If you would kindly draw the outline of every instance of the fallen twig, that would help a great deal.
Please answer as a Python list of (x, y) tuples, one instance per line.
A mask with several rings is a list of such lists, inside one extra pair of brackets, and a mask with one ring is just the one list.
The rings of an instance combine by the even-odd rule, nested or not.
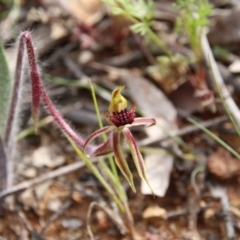
[[(174, 137), (181, 137), (185, 135), (190, 134), (201, 130), (197, 126), (193, 125), (190, 125), (181, 129), (172, 131), (173, 132), (169, 132), (167, 136), (156, 139), (156, 138), (152, 140), (151, 138), (147, 138), (143, 140), (138, 143), (139, 146), (144, 146), (155, 143), (159, 141), (162, 142)], [(229, 119), (228, 118), (227, 116), (219, 116), (221, 117), (216, 117), (216, 118), (205, 121), (200, 122), (201, 125), (205, 127), (208, 127), (219, 126), (219, 124), (224, 122)]]
[(220, 199), (222, 207), (222, 210), (225, 217), (226, 230), (228, 239), (235, 239), (236, 236), (233, 224), (232, 216), (230, 212), (230, 207), (226, 189), (222, 186), (218, 185), (220, 186), (209, 185), (210, 190), (213, 197), (218, 198)]
[(202, 39), (202, 48), (206, 63), (207, 63), (209, 68), (212, 70), (215, 80), (216, 84), (220, 90), (223, 97), (226, 105), (237, 124), (238, 128), (240, 128), (240, 113), (239, 109), (234, 101), (225, 84), (218, 68), (211, 49), (207, 38), (205, 34), (203, 34)]
[[(48, 180), (67, 174), (77, 170), (85, 166), (85, 163), (81, 162), (78, 162), (62, 167), (54, 171), (52, 171), (40, 176), (28, 181), (25, 181), (21, 183), (10, 187), (5, 190), (0, 192), (0, 199), (4, 198), (8, 196), (19, 192), (32, 187), (38, 184), (40, 184)], [(94, 163), (98, 161), (98, 159), (93, 159), (92, 162)]]

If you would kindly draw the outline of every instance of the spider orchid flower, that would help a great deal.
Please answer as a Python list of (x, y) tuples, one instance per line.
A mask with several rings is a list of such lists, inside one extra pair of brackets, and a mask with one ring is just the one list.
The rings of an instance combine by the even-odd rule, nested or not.
[[(48, 111), (53, 117), (59, 128), (72, 140), (76, 143), (78, 147), (91, 156), (102, 156), (113, 152), (114, 154), (116, 163), (121, 171), (128, 181), (133, 190), (135, 191), (132, 175), (122, 150), (122, 143), (125, 138), (129, 147), (140, 177), (145, 180), (151, 189), (146, 176), (146, 172), (144, 162), (135, 140), (129, 129), (132, 126), (156, 124), (154, 118), (135, 118), (135, 106), (134, 104), (130, 110), (127, 109), (127, 101), (121, 94), (121, 92), (124, 88), (124, 86), (119, 87), (114, 90), (109, 108), (109, 114), (104, 114), (110, 125), (96, 131), (85, 141), (81, 136), (77, 134), (58, 112), (48, 95), (43, 85), (39, 68), (37, 63), (37, 59), (34, 48), (30, 32), (26, 31), (21, 34), (19, 38), (19, 42), (18, 55), (16, 63), (16, 68), (13, 93), (13, 98), (10, 104), (10, 113), (8, 119), (8, 125), (5, 133), (4, 140), (7, 146), (11, 145), (10, 139), (13, 133), (12, 126), (17, 114), (16, 111), (19, 94), (18, 93), (22, 83), (24, 70), (23, 61), (25, 53), (27, 53), (32, 85), (32, 109), (35, 126), (36, 131), (40, 109), (40, 103), (42, 102)], [(93, 139), (105, 133), (110, 133), (107, 141), (99, 146), (88, 145)]]
[[(84, 152), (91, 157), (96, 156), (102, 156), (113, 152), (115, 159), (116, 164), (129, 183), (134, 192), (136, 191), (134, 186), (133, 177), (126, 160), (122, 149), (123, 147), (123, 141), (126, 140), (139, 175), (141, 179), (143, 179), (147, 183), (151, 190), (152, 189), (149, 183), (146, 175), (146, 171), (144, 161), (136, 142), (129, 128), (132, 126), (147, 125), (152, 125), (156, 123), (155, 119), (146, 117), (135, 118), (135, 113), (136, 107), (134, 104), (129, 111), (127, 108), (127, 100), (121, 95), (121, 91), (126, 87), (124, 86), (120, 86), (115, 89), (112, 93), (111, 101), (108, 109), (109, 113), (105, 115), (107, 122), (108, 120), (109, 125), (102, 128), (92, 133), (86, 141), (84, 147)], [(95, 148), (93, 152), (89, 153), (86, 150), (89, 143), (93, 140), (101, 135), (109, 133), (107, 141)]]

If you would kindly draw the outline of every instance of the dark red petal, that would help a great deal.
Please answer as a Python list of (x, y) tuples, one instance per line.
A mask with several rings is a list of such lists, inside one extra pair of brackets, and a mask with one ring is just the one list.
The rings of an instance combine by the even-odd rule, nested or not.
[(131, 132), (128, 128), (124, 128), (123, 131), (123, 133), (128, 143), (133, 159), (139, 175), (147, 184), (151, 190), (153, 194), (154, 195), (153, 191), (149, 183), (146, 172), (145, 165), (143, 158), (140, 152), (136, 142)]
[(111, 126), (106, 126), (104, 127), (100, 129), (99, 129), (90, 135), (85, 142), (83, 146), (83, 151), (91, 156), (93, 155), (93, 156), (96, 154), (92, 154), (95, 152), (95, 150), (90, 149), (90, 150), (89, 152), (87, 148), (89, 144), (89, 143), (96, 138), (102, 135), (103, 134), (107, 133), (113, 130), (113, 127)]
[(98, 146), (94, 149), (93, 150), (91, 154), (90, 152), (90, 156), (104, 156), (109, 154), (113, 152), (112, 141), (111, 136), (109, 136), (109, 139), (104, 143)]
[(112, 139), (113, 144), (113, 147), (115, 159), (115, 161), (117, 165), (121, 171), (122, 173), (129, 183), (129, 184), (134, 192), (136, 192), (135, 186), (134, 185), (133, 178), (132, 174), (130, 170), (127, 162), (122, 151), (120, 141), (121, 143), (121, 137), (122, 133), (121, 131), (120, 131), (113, 132), (113, 136), (112, 134), (113, 140)]

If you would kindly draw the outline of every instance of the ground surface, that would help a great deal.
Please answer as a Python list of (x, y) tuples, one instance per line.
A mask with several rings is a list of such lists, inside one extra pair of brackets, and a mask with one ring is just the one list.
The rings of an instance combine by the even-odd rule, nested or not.
[[(136, 103), (142, 114), (156, 118), (158, 123), (166, 131), (141, 128), (133, 129), (134, 135), (143, 149), (143, 154), (150, 168), (156, 169), (156, 174), (148, 172), (149, 178), (157, 180), (156, 191), (162, 193), (162, 197), (141, 194), (141, 184), (130, 155), (127, 154), (138, 192), (134, 194), (122, 176), (121, 181), (129, 199), (128, 204), (134, 219), (136, 231), (144, 240), (166, 240), (177, 239), (200, 240), (240, 239), (240, 190), (239, 186), (240, 166), (238, 160), (209, 136), (190, 124), (187, 120), (189, 116), (206, 125), (209, 129), (238, 152), (240, 141), (219, 100), (205, 63), (203, 68), (206, 73), (204, 89), (214, 97), (208, 102), (195, 96), (198, 89), (191, 79), (197, 78), (196, 64), (179, 65), (172, 69), (170, 75), (164, 76), (160, 69), (155, 70), (156, 75), (149, 74), (149, 66), (158, 66), (155, 57), (164, 55), (160, 48), (145, 43), (143, 39), (129, 30), (129, 21), (112, 16), (98, 0), (74, 1), (33, 1), (20, 2), (15, 14), (2, 17), (0, 25), (0, 37), (5, 47), (10, 64), (14, 62), (16, 51), (13, 47), (17, 36), (22, 30), (31, 30), (42, 71), (44, 82), (51, 98), (67, 121), (85, 138), (99, 128), (89, 87), (88, 78), (103, 89), (95, 88), (101, 112), (107, 112), (111, 92), (116, 86), (125, 84), (127, 88), (124, 93), (129, 100)], [(23, 239), (48, 239), (84, 240), (90, 239), (87, 230), (87, 215), (90, 204), (96, 202), (106, 207), (102, 208), (94, 207), (90, 220), (95, 239), (108, 240), (132, 239), (107, 215), (105, 209), (111, 209), (113, 218), (121, 217), (109, 196), (90, 170), (83, 166), (78, 165), (66, 174), (60, 171), (65, 167), (81, 162), (69, 143), (43, 108), (41, 112), (42, 125), (37, 135), (32, 131), (30, 87), (26, 68), (26, 81), (23, 94), (19, 133), (27, 129), (28, 133), (18, 142), (15, 166), (15, 185), (26, 181), (31, 187), (23, 187), (16, 193), (12, 193), (6, 205), (2, 207), (0, 219), (0, 238), (8, 240)], [(232, 100), (239, 105), (240, 47), (239, 1), (212, 1), (214, 8), (210, 18), (210, 31), (208, 37), (225, 84), (229, 87)], [(179, 36), (174, 30), (174, 24), (179, 13), (172, 6), (172, 1), (159, 1), (156, 4), (154, 29), (174, 54), (180, 53), (190, 58), (193, 53), (186, 39)], [(174, 129), (187, 145), (178, 145), (166, 135)], [(12, 8), (11, 4), (0, 3), (0, 9), (6, 11)], [(155, 153), (153, 149), (158, 150), (164, 149), (169, 154)], [(58, 170), (59, 174), (54, 178), (47, 174)], [(39, 180), (39, 176), (48, 176), (46, 181)], [(150, 152), (144, 151), (144, 147), (151, 147)], [(37, 179), (41, 184), (31, 184)], [(155, 158), (155, 165), (150, 163)], [(124, 73), (119, 69), (125, 69)]]

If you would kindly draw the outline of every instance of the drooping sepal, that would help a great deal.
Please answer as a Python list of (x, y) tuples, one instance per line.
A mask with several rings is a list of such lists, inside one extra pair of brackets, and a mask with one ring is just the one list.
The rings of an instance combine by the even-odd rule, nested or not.
[[(109, 154), (113, 152), (112, 141), (112, 140), (111, 136), (109, 136), (108, 140), (105, 142), (94, 148), (92, 147), (91, 151), (89, 155), (92, 156), (96, 156), (94, 157), (100, 156), (104, 156)], [(111, 135), (112, 133), (109, 134)], [(88, 152), (87, 150), (86, 152)]]
[(128, 182), (134, 192), (136, 192), (135, 185), (134, 187), (133, 177), (123, 153), (121, 147), (121, 140), (122, 132), (120, 131), (114, 131), (112, 135), (113, 148), (114, 152), (115, 161), (120, 170)]
[(132, 156), (136, 167), (139, 175), (141, 179), (145, 181), (149, 187), (153, 195), (154, 195), (154, 193), (151, 187), (147, 177), (145, 165), (143, 158), (140, 152), (136, 142), (131, 132), (128, 128), (124, 128), (123, 131), (123, 133), (127, 141)]

